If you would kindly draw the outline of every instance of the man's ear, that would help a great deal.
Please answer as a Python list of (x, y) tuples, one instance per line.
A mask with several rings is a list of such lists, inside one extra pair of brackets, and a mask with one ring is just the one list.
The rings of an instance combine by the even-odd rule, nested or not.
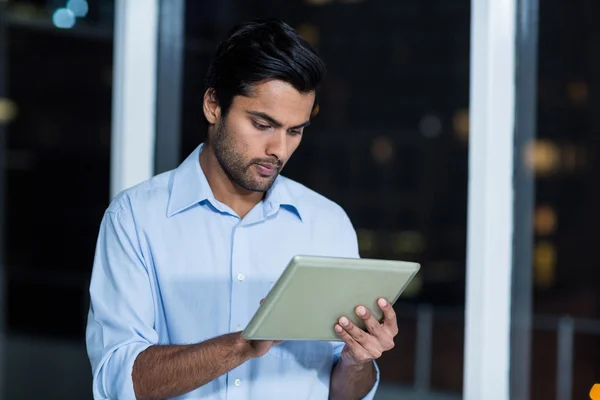
[(319, 103), (315, 104), (311, 113), (310, 117), (312, 118), (316, 117), (320, 110)]
[(214, 125), (221, 115), (221, 111), (216, 94), (215, 90), (212, 88), (210, 88), (205, 91), (203, 102), (203, 111), (208, 123)]

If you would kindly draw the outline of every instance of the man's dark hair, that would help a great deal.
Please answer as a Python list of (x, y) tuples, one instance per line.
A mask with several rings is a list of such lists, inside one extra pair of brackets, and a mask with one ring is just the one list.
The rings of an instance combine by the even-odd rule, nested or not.
[(265, 80), (275, 79), (285, 81), (302, 93), (316, 92), (325, 74), (325, 65), (313, 49), (295, 30), (285, 23), (276, 19), (260, 19), (235, 26), (219, 45), (209, 68), (205, 87), (214, 89), (223, 117), (227, 114), (234, 97), (238, 95), (249, 96), (253, 85)]

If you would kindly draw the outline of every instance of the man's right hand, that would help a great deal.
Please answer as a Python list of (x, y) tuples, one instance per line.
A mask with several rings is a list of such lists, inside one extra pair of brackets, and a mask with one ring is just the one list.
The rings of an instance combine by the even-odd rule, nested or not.
[(258, 340), (249, 341), (242, 338), (241, 332), (235, 332), (212, 338), (197, 344), (185, 345), (156, 345), (148, 347), (137, 356), (133, 366), (132, 377), (136, 398), (143, 399), (170, 398), (180, 396), (206, 384), (251, 359), (264, 356), (274, 346), (282, 341)]
[(273, 346), (278, 344), (283, 341), (261, 340), (252, 340), (250, 341), (246, 341), (251, 350), (249, 354), (253, 358), (258, 358), (264, 356)]
[[(258, 358), (263, 356), (274, 346), (279, 344), (284, 341), (262, 340), (252, 340), (248, 341), (242, 338), (240, 333), (240, 340), (244, 341), (248, 345), (250, 349), (249, 354), (251, 358)], [(264, 298), (260, 300), (260, 304), (263, 304)]]

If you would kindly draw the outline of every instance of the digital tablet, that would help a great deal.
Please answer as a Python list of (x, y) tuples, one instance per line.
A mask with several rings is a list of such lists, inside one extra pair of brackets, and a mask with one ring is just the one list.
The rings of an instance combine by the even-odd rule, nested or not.
[(292, 259), (242, 333), (242, 337), (248, 340), (308, 340), (341, 341), (333, 328), (340, 317), (345, 316), (358, 326), (365, 330), (363, 322), (355, 313), (355, 308), (359, 305), (367, 306), (380, 322), (383, 314), (376, 301), (382, 296), (393, 305), (420, 269), (420, 264), (402, 261), (309, 256), (298, 255)]

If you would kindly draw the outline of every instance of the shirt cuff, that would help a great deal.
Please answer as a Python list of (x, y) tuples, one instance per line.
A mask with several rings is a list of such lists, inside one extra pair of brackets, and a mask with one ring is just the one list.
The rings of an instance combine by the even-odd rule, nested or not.
[(94, 398), (101, 399), (136, 399), (132, 379), (133, 366), (138, 355), (152, 345), (146, 342), (133, 342), (119, 348), (108, 358), (100, 369), (95, 377), (94, 388)]
[(376, 371), (376, 379), (374, 384), (371, 390), (361, 399), (364, 400), (373, 400), (378, 389), (380, 380), (380, 371), (378, 365), (376, 361), (372, 361)]

